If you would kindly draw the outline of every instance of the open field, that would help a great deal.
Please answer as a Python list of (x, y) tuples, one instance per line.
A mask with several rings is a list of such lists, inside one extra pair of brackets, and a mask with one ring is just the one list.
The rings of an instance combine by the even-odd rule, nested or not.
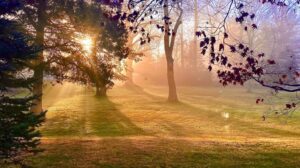
[(261, 116), (267, 107), (263, 105), (256, 105), (255, 100), (259, 95), (250, 94), (241, 89), (227, 89), (180, 87), (179, 91), (181, 103), (177, 104), (165, 103), (166, 91), (164, 87), (129, 88), (117, 87), (110, 91), (108, 99), (101, 99), (94, 97), (91, 90), (76, 85), (66, 84), (62, 86), (49, 87), (45, 88), (45, 106), (48, 110), (47, 121), (41, 129), (44, 136), (42, 146), (46, 151), (26, 161), (37, 168), (77, 168), (118, 168), (129, 167), (169, 168), (236, 167), (268, 167), (300, 167), (300, 115), (296, 112), (291, 119), (272, 117), (263, 122)]

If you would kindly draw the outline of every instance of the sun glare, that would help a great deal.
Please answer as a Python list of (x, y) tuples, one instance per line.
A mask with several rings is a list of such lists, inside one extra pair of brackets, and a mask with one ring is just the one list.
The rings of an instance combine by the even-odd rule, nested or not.
[(88, 36), (83, 37), (81, 40), (80, 38), (80, 43), (82, 46), (85, 52), (87, 52), (89, 54), (92, 52), (93, 42), (92, 38)]

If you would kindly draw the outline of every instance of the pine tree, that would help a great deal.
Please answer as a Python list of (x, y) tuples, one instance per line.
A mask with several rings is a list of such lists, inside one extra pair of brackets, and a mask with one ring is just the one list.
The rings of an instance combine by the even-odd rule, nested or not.
[(43, 122), (45, 113), (44, 111), (38, 115), (33, 114), (29, 109), (32, 105), (32, 101), (37, 98), (31, 94), (32, 89), (32, 85), (35, 80), (30, 73), (27, 67), (27, 62), (35, 58), (38, 49), (30, 44), (32, 44), (30, 36), (25, 34), (20, 25), (4, 16), (14, 13), (20, 5), (15, 1), (2, 1), (0, 4), (0, 82), (0, 158), (0, 162), (11, 162), (19, 164), (23, 166), (21, 162), (24, 156), (40, 151), (37, 147), (39, 143), (40, 132), (35, 129)]

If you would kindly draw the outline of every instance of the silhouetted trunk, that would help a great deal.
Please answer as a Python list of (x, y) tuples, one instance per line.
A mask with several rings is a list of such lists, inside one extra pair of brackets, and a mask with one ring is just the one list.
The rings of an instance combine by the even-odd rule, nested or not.
[(171, 102), (178, 102), (178, 99), (176, 86), (174, 74), (174, 61), (172, 57), (172, 52), (168, 52), (166, 55), (167, 61), (167, 75), (169, 91), (168, 96), (168, 101)]
[(104, 87), (96, 86), (96, 97), (107, 97), (107, 89)]
[[(178, 4), (178, 7), (180, 11), (180, 13), (177, 19), (173, 30), (170, 29), (170, 24), (166, 20), (164, 25), (165, 29), (164, 38), (164, 42), (165, 54), (167, 62), (167, 75), (169, 91), (168, 97), (168, 101), (171, 102), (178, 102), (178, 99), (176, 87), (174, 73), (174, 66), (173, 51), (176, 38), (177, 32), (182, 20), (182, 8), (181, 10)], [(164, 16), (168, 18), (169, 16), (169, 0), (164, 0)]]
[[(42, 104), (43, 96), (42, 98), (43, 90), (43, 69), (42, 65), (37, 67), (34, 70), (34, 77), (36, 81), (35, 82), (33, 85), (33, 95), (37, 96), (37, 100), (36, 98), (33, 102), (33, 106), (31, 108), (31, 112), (33, 112), (37, 114), (42, 112), (43, 111)], [(40, 62), (41, 64), (43, 63), (41, 62)]]
[[(100, 69), (98, 69), (98, 65), (97, 65), (99, 62), (97, 55), (97, 48), (98, 50), (97, 44), (98, 38), (94, 39), (93, 44), (94, 48), (93, 46), (92, 52), (90, 56), (92, 61), (90, 64), (91, 68), (91, 72), (89, 78), (93, 80), (93, 82), (95, 85), (96, 93), (96, 97), (106, 97), (106, 89), (103, 83), (103, 81), (101, 81), (101, 77), (100, 76), (102, 75), (100, 71)], [(94, 34), (97, 34), (101, 32), (98, 32)], [(97, 37), (99, 37), (98, 34)]]
[(96, 97), (100, 96), (100, 87), (99, 86), (95, 86), (96, 90), (96, 95), (94, 96), (98, 96)]
[(38, 13), (38, 21), (36, 27), (36, 37), (35, 42), (38, 47), (41, 47), (41, 51), (38, 53), (38, 57), (34, 62), (34, 70), (33, 68), (34, 74), (35, 82), (33, 85), (33, 94), (39, 98), (33, 101), (33, 105), (31, 108), (31, 112), (37, 113), (37, 114), (42, 112), (43, 111), (42, 104), (43, 96), (42, 98), (43, 91), (43, 87), (44, 67), (44, 52), (43, 54), (44, 40), (46, 21), (46, 12), (45, 14), (46, 8), (46, 0), (40, 0), (39, 3), (38, 10), (37, 15)]

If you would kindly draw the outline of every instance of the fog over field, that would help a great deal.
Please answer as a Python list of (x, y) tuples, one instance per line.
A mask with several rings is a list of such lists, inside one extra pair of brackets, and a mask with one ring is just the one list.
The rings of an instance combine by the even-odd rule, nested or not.
[(300, 45), (300, 31), (299, 0), (142, 0), (1, 0), (0, 5), (0, 168), (196, 168), (300, 168)]

